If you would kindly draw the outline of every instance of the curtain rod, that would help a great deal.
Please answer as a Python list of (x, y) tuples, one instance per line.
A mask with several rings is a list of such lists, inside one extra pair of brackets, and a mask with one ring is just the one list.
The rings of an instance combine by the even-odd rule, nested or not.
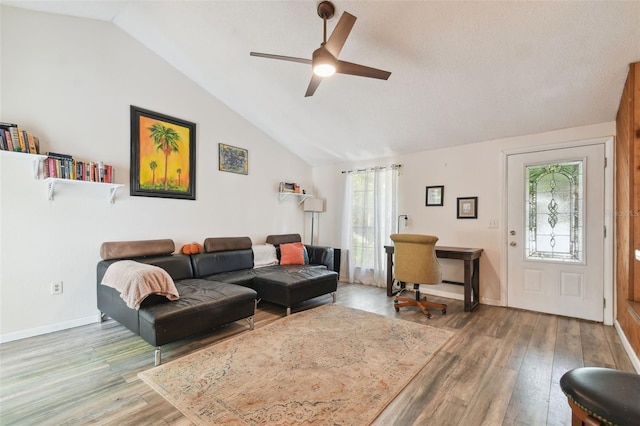
[(359, 173), (370, 171), (379, 170), (384, 170), (388, 168), (395, 170), (399, 169), (403, 166), (400, 164), (392, 164), (388, 166), (382, 166), (374, 167), (359, 169), (349, 170), (345, 170), (341, 171), (342, 174)]

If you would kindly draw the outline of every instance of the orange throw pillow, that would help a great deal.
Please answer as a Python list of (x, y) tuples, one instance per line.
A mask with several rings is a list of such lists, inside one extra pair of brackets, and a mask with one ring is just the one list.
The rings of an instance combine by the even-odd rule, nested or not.
[(304, 265), (304, 253), (303, 255), (304, 248), (303, 244), (299, 242), (299, 243), (280, 244), (280, 249), (281, 254), (280, 265)]

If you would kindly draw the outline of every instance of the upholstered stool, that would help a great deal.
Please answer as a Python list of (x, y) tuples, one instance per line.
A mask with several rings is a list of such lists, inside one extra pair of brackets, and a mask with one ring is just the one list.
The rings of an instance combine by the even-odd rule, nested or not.
[(640, 425), (640, 375), (620, 371), (614, 369), (594, 367), (583, 367), (570, 370), (561, 377), (560, 384), (561, 388), (567, 397), (572, 410), (572, 426), (587, 425)]

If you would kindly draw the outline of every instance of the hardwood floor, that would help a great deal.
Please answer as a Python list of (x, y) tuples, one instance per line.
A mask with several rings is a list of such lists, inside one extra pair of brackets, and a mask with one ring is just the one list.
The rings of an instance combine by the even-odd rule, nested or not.
[[(386, 425), (570, 425), (570, 412), (566, 399), (559, 387), (559, 378), (569, 369), (581, 366), (601, 366), (634, 371), (614, 328), (597, 323), (524, 311), (481, 305), (474, 312), (465, 313), (461, 301), (434, 297), (429, 299), (449, 304), (446, 316), (435, 310), (430, 321), (415, 308), (406, 308), (396, 313), (384, 289), (340, 283), (336, 302), (342, 305), (455, 331), (456, 335), (391, 403), (374, 424)], [(0, 345), (0, 425), (36, 425), (87, 424), (142, 425), (191, 425), (190, 421), (138, 378), (137, 373), (153, 367), (153, 347), (114, 321), (99, 323)], [(206, 336), (163, 346), (163, 362), (169, 362), (197, 349), (247, 331), (246, 322), (240, 321)], [(254, 321), (257, 329), (285, 315), (284, 308), (261, 302)], [(322, 296), (295, 308), (294, 312), (331, 302), (331, 296)]]

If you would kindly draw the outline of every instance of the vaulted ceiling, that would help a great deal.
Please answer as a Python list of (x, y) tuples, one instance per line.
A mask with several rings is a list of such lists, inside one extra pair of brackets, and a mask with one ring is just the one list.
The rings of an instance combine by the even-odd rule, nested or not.
[(250, 57), (250, 51), (309, 58), (322, 40), (322, 21), (316, 13), (318, 1), (55, 1), (2, 0), (6, 5), (109, 21), (141, 42), (271, 137), (314, 166), (363, 160), (615, 120), (629, 63), (640, 61), (640, 1), (551, 2), (363, 1), (334, 1), (337, 15), (327, 23), (330, 34), (344, 10), (358, 17), (339, 59), (393, 72), (387, 81), (337, 74), (324, 80), (313, 97), (304, 97), (311, 74), (310, 65)]

